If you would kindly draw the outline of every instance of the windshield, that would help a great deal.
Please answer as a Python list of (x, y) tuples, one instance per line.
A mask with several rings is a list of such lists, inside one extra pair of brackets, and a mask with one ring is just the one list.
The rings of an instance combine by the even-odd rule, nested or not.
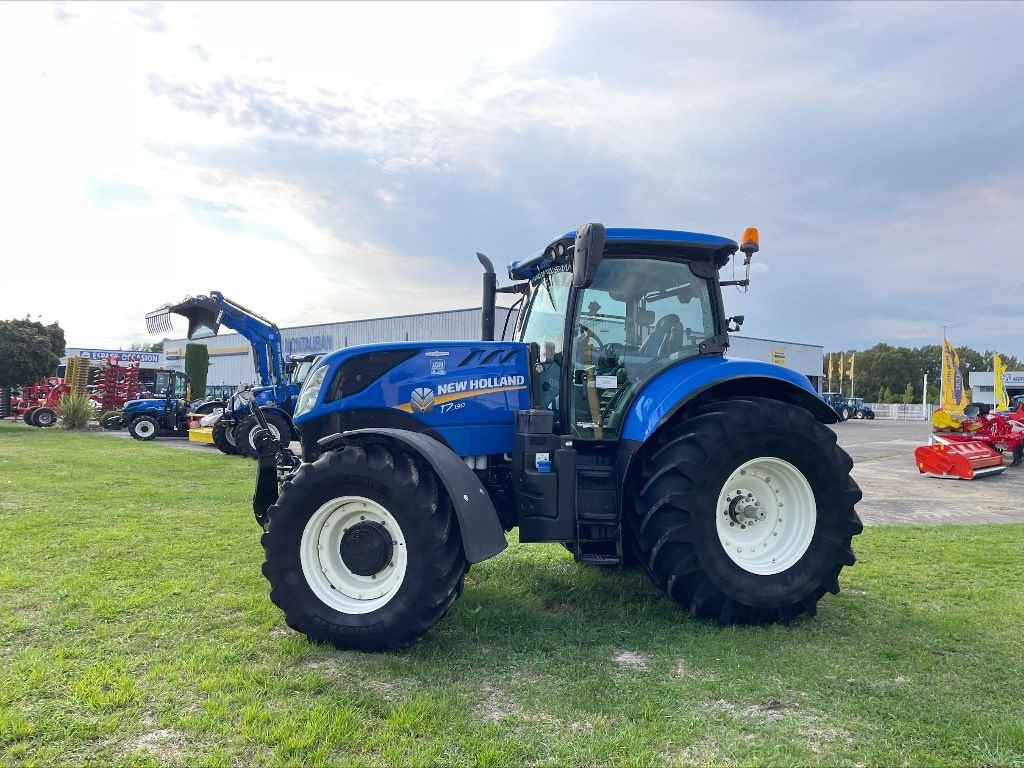
[(292, 382), (296, 384), (302, 384), (308, 376), (315, 362), (316, 361), (305, 361), (298, 364), (292, 376)]
[(565, 318), (572, 278), (571, 273), (560, 267), (556, 267), (539, 274), (530, 280), (530, 292), (526, 306), (518, 321), (517, 338), (531, 347), (531, 360), (536, 366), (531, 381), (534, 407), (555, 410), (558, 425), (557, 402), (562, 359)]

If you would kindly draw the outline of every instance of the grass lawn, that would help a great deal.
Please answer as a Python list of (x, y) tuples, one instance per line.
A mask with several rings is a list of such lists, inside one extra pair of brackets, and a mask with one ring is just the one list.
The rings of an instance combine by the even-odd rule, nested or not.
[(286, 628), (262, 578), (259, 532), (250, 512), (253, 463), (211, 451), (206, 455), (101, 435), (35, 430), (0, 423), (0, 754), (6, 763), (198, 764), (522, 764), (1024, 765), (1024, 525), (871, 528), (855, 541), (860, 562), (844, 573), (842, 594), (823, 600), (818, 616), (786, 627), (722, 628), (694, 620), (656, 593), (641, 572), (585, 569), (558, 546), (513, 546), (499, 557), (473, 568), (454, 611), (412, 649), (391, 655), (366, 655), (315, 646)]

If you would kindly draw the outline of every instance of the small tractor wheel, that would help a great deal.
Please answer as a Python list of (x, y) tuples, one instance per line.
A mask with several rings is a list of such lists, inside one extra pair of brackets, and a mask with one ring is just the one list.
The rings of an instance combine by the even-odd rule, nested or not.
[(217, 421), (213, 428), (212, 435), (215, 446), (222, 452), (228, 455), (237, 455), (239, 452), (235, 439), (234, 432), (232, 428), (234, 425), (225, 423), (223, 419)]
[(854, 412), (854, 418), (857, 419), (863, 419), (865, 418), (865, 414), (862, 410), (858, 410)]
[(33, 407), (25, 411), (22, 416), (22, 420), (28, 425), (35, 426), (34, 421), (34, 417), (35, 413), (38, 409), (38, 407)]
[(767, 399), (753, 397), (708, 403), (691, 416), (668, 427), (645, 448), (631, 483), (634, 510), (626, 519), (633, 530), (644, 567), (657, 586), (694, 615), (727, 624), (786, 622), (805, 612), (815, 614), (818, 601), (827, 592), (838, 593), (841, 568), (855, 562), (850, 539), (864, 529), (853, 507), (863, 495), (850, 476), (853, 460), (836, 445), (836, 435), (802, 408)]
[(157, 420), (150, 416), (141, 416), (134, 419), (129, 425), (128, 430), (132, 438), (142, 441), (150, 441), (156, 438), (160, 430)]
[(866, 414), (866, 419), (871, 420), (875, 419), (875, 414), (872, 410)]
[(839, 413), (840, 419), (844, 422), (848, 420), (850, 416), (850, 412), (848, 406), (844, 406), (840, 408)]
[[(250, 414), (241, 421), (235, 429), (234, 436), (238, 452), (250, 458), (255, 458), (257, 454), (255, 443), (255, 436), (260, 426), (255, 417)], [(263, 411), (271, 432), (283, 447), (288, 447), (291, 441), (291, 426), (282, 416), (271, 411)]]
[(57, 422), (57, 415), (54, 409), (47, 407), (40, 407), (35, 412), (32, 419), (32, 424), (37, 427), (42, 428), (52, 427)]
[(379, 445), (328, 451), (313, 463), (304, 465), (284, 484), (278, 501), (269, 508), (267, 528), (261, 539), (266, 555), (263, 571), (271, 586), (271, 600), (284, 611), (287, 624), (313, 641), (329, 643), (343, 650), (386, 651), (410, 645), (443, 617), (461, 592), (467, 567), (454, 508), (432, 469), (403, 452)]

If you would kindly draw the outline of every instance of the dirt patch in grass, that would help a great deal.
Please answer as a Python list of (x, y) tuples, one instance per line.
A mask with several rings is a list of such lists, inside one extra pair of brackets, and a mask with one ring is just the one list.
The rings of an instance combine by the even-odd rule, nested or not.
[(174, 761), (188, 754), (191, 743), (184, 733), (172, 728), (164, 728), (142, 734), (127, 745), (125, 752), (129, 753), (141, 751), (151, 753), (162, 762)]
[(482, 689), (486, 699), (477, 706), (477, 713), (483, 720), (494, 723), (509, 717), (519, 717), (523, 714), (520, 706), (512, 699), (508, 693), (494, 686), (486, 685)]
[(647, 670), (648, 662), (647, 656), (628, 650), (618, 651), (614, 657), (614, 661), (620, 668), (638, 670)]

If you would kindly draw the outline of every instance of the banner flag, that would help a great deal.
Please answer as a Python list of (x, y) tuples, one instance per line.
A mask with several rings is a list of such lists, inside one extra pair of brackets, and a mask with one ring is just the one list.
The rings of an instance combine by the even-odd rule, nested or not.
[(944, 340), (942, 372), (942, 396), (941, 409), (949, 411), (961, 411), (968, 404), (967, 395), (958, 355), (955, 349), (948, 340)]
[(994, 390), (996, 401), (996, 410), (1005, 410), (1009, 408), (1009, 398), (1005, 383), (1006, 366), (999, 355), (994, 355)]

